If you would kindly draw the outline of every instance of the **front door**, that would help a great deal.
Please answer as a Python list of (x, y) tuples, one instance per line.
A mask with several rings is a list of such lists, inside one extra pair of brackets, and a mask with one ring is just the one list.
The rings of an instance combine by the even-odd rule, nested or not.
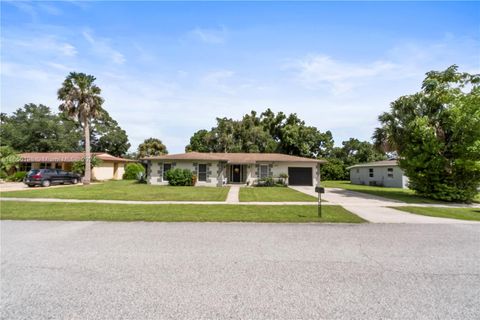
[(239, 165), (233, 165), (232, 168), (232, 182), (239, 183), (240, 183), (241, 179), (241, 166)]

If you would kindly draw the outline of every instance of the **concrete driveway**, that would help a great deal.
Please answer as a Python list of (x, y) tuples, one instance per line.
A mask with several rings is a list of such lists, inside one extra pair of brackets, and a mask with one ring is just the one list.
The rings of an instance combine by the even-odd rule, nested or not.
[(29, 187), (22, 182), (3, 182), (5, 183), (0, 183), (0, 192), (9, 191), (15, 191), (27, 189)]
[[(454, 224), (479, 224), (479, 222), (454, 219), (441, 218), (418, 215), (397, 210), (387, 207), (404, 206), (440, 206), (445, 207), (451, 205), (417, 204), (410, 204), (373, 195), (336, 188), (326, 188), (326, 193), (322, 195), (322, 199), (327, 200), (329, 204), (337, 204), (352, 212), (368, 221), (376, 223), (395, 223), (436, 224), (441, 223)], [(289, 186), (298, 191), (314, 196), (318, 196), (315, 192), (314, 187), (304, 186)], [(464, 207), (467, 205), (456, 205), (456, 207)]]
[(480, 265), (480, 227), (475, 225), (420, 225), (380, 224), (346, 225), (215, 223), (140, 223), (1, 221), (1, 318), (7, 319), (290, 319), (479, 319)]

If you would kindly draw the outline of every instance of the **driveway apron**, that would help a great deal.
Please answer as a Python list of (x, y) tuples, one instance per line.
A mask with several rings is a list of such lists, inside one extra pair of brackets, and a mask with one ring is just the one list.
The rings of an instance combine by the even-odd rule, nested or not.
[[(408, 204), (403, 202), (367, 194), (347, 190), (336, 188), (326, 188), (326, 193), (322, 195), (322, 199), (327, 200), (329, 204), (335, 204), (343, 206), (344, 208), (366, 220), (375, 223), (408, 223), (431, 224), (453, 223), (460, 224), (474, 224), (479, 222), (462, 220), (443, 218), (425, 216), (408, 213), (390, 208), (388, 207), (403, 206), (424, 206), (426, 205)], [(293, 189), (310, 195), (317, 196), (313, 187), (303, 186), (292, 186)], [(427, 205), (434, 207), (435, 205)]]

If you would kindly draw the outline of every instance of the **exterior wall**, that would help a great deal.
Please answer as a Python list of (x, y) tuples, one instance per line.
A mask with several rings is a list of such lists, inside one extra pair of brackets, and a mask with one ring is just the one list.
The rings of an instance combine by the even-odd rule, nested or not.
[(314, 186), (320, 185), (320, 172), (318, 163), (300, 162), (259, 162), (252, 166), (251, 175), (247, 177), (250, 184), (254, 184), (259, 177), (260, 165), (269, 165), (269, 176), (274, 178), (278, 178), (282, 174), (288, 174), (288, 167), (303, 167), (312, 168), (312, 181)]
[[(227, 162), (217, 161), (208, 161), (204, 162), (200, 161), (178, 161), (150, 160), (148, 164), (147, 173), (147, 183), (158, 185), (168, 185), (168, 181), (163, 181), (163, 164), (168, 163), (172, 164), (172, 168), (177, 168), (188, 169), (198, 176), (198, 164), (207, 164), (207, 182), (197, 181), (196, 186), (223, 186), (223, 180), (228, 177)], [(260, 165), (264, 164), (269, 166), (269, 175), (274, 178), (278, 178), (283, 173), (288, 174), (288, 167), (305, 167), (312, 168), (312, 177), (313, 185), (315, 186), (320, 184), (320, 174), (319, 165), (316, 163), (294, 162), (261, 162), (254, 164), (249, 164), (245, 165), (246, 183), (250, 185), (255, 184), (259, 177)]]
[(178, 168), (191, 170), (197, 176), (199, 164), (207, 164), (207, 181), (197, 181), (196, 186), (222, 186), (226, 168), (222, 162), (214, 161), (178, 161), (150, 160), (147, 171), (147, 184), (164, 185), (168, 185), (168, 181), (163, 180), (163, 163), (171, 164), (172, 168)]
[[(370, 182), (374, 182), (378, 185), (388, 187), (407, 188), (408, 182), (408, 178), (404, 174), (402, 169), (398, 166), (374, 166), (368, 167), (354, 168), (350, 169), (350, 180), (352, 184), (370, 185)], [(393, 178), (388, 177), (388, 168), (393, 168)], [(369, 177), (369, 169), (373, 169), (374, 175), (373, 177)]]
[(126, 163), (118, 163), (117, 174), (112, 178), (116, 180), (121, 180), (123, 179), (123, 175), (125, 172), (125, 167)]

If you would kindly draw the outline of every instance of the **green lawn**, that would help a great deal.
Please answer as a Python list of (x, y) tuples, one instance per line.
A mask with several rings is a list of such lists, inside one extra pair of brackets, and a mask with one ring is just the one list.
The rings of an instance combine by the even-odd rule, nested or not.
[(392, 207), (392, 208), (403, 211), (416, 214), (435, 217), (449, 218), (465, 220), (469, 220), (480, 221), (480, 208), (450, 208), (428, 207), (422, 207), (406, 206), (404, 207)]
[(339, 206), (323, 206), (322, 219), (317, 216), (317, 206), (296, 206), (292, 205), (288, 206), (215, 205), (195, 205), (187, 204), (165, 205), (144, 205), (108, 204), (74, 203), (54, 203), (1, 201), (1, 219), (20, 220), (66, 220), (83, 221), (88, 220), (111, 221), (152, 221), (175, 222), (189, 221), (198, 222), (313, 222), (361, 223), (366, 221)]
[(2, 192), (1, 197), (45, 198), (76, 199), (113, 200), (163, 201), (225, 201), (230, 187), (183, 187), (161, 186), (143, 184), (139, 184), (134, 181), (126, 181), (108, 181), (104, 183), (97, 184), (93, 184), (86, 186), (81, 185), (77, 186), (54, 188), (42, 188), (38, 187), (22, 191), (16, 191)]
[(413, 191), (409, 189), (396, 188), (376, 187), (372, 186), (360, 185), (351, 184), (350, 181), (322, 181), (322, 186), (329, 188), (338, 188), (365, 193), (390, 199), (401, 201), (408, 203), (442, 203), (442, 202), (429, 199), (415, 195)]
[(242, 187), (239, 194), (240, 202), (308, 202), (312, 202), (317, 201), (317, 198), (308, 195), (290, 188), (284, 187)]

